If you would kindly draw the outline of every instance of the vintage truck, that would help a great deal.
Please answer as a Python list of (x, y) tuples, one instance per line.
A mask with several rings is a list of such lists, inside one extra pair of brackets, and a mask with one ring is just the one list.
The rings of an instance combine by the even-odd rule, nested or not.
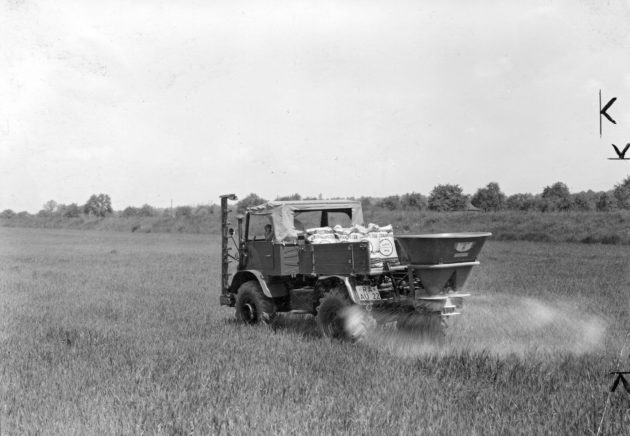
[[(479, 264), (477, 257), (489, 233), (450, 233), (394, 236), (391, 227), (364, 226), (361, 202), (349, 200), (272, 201), (247, 209), (244, 215), (238, 215), (236, 232), (230, 225), (228, 200), (236, 200), (236, 195), (221, 195), (222, 233), (222, 272), (220, 304), (235, 307), (237, 319), (247, 323), (269, 322), (278, 312), (313, 314), (323, 336), (356, 340), (364, 335), (369, 325), (377, 321), (403, 329), (416, 329), (419, 334), (429, 333), (433, 337), (443, 338), (446, 318), (459, 314), (466, 296), (464, 285), (473, 267)], [(353, 322), (349, 321), (350, 312), (354, 314)], [(361, 314), (359, 323), (356, 319), (356, 313)], [(228, 247), (230, 239), (235, 247)]]

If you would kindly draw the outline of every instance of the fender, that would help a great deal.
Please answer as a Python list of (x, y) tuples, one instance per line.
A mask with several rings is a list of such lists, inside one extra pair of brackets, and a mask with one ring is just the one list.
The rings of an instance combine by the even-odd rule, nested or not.
[(283, 283), (273, 283), (268, 285), (262, 273), (257, 270), (241, 270), (236, 273), (232, 281), (229, 292), (236, 293), (240, 285), (246, 281), (257, 280), (260, 285), (264, 295), (269, 298), (283, 297), (288, 295), (288, 289)]
[(335, 275), (328, 275), (326, 276), (320, 276), (318, 281), (327, 279), (331, 278), (335, 278), (344, 283), (348, 295), (352, 302), (356, 304), (361, 304), (360, 300), (356, 294), (352, 285), (349, 280), (349, 276)]
[(235, 274), (230, 287), (230, 292), (236, 293), (241, 284), (248, 281), (253, 280), (257, 280), (260, 285), (264, 295), (272, 299), (272, 295), (264, 279), (264, 276), (259, 271), (255, 270), (241, 270)]

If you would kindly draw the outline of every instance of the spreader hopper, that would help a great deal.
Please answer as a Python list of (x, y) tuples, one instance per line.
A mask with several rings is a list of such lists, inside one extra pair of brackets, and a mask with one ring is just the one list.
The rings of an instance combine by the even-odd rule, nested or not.
[(402, 263), (410, 266), (414, 276), (421, 281), (422, 294), (428, 297), (439, 295), (448, 287), (452, 291), (461, 292), (473, 266), (478, 265), (477, 257), (490, 233), (486, 232), (470, 232), (468, 233), (449, 233), (410, 235), (399, 236), (395, 237), (399, 258)]

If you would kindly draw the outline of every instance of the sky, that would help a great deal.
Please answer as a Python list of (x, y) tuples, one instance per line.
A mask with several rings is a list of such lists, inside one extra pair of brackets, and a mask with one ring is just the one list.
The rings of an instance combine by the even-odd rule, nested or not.
[[(630, 1), (384, 1), (222, 1), (135, 1), (0, 0), (0, 173), (0, 210), (38, 212), (47, 201), (84, 204), (92, 194), (109, 194), (115, 209), (150, 204), (156, 207), (218, 203), (220, 194), (235, 193), (241, 198), (252, 192), (268, 199), (291, 194), (328, 197), (381, 196), (418, 192), (428, 195), (437, 184), (459, 184), (468, 195), (491, 182), (498, 182), (505, 194), (542, 192), (544, 187), (562, 180), (572, 192), (610, 189), (630, 175), (630, 160), (617, 160), (611, 143), (623, 148), (630, 138)], [(599, 130), (599, 91), (603, 101), (618, 97), (608, 112), (617, 124), (604, 120), (601, 138)]]

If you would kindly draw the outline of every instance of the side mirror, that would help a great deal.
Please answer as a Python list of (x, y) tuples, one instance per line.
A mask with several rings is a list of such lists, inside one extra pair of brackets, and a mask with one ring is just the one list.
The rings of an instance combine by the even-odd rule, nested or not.
[(228, 231), (228, 233), (230, 237), (234, 235), (234, 230), (233, 228), (229, 228)]

